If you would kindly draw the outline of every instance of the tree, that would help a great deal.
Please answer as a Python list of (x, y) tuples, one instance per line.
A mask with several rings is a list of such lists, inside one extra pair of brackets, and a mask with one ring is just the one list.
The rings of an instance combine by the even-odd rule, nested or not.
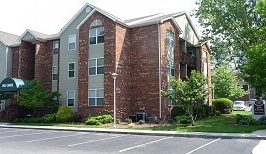
[(266, 0), (262, 0), (258, 1), (256, 6), (255, 11), (264, 19), (261, 26), (259, 27), (254, 27), (252, 30), (252, 35), (256, 36), (256, 39), (258, 43), (251, 45), (249, 47), (246, 54), (247, 60), (247, 61), (241, 68), (243, 72), (244, 79), (251, 84), (252, 87), (256, 88), (256, 89), (260, 95), (262, 94), (266, 95), (266, 87), (265, 83), (266, 79), (266, 67), (265, 69), (266, 63), (265, 59), (266, 57), (266, 37), (265, 39), (266, 33)]
[(244, 96), (246, 93), (242, 87), (238, 85), (238, 80), (236, 75), (236, 71), (232, 69), (230, 70), (228, 66), (228, 64), (224, 63), (226, 64), (221, 64), (214, 69), (212, 73), (212, 84), (214, 87), (214, 93), (217, 98), (227, 98), (234, 97), (236, 98)]
[[(246, 60), (245, 53), (250, 44), (255, 44), (259, 42), (256, 38), (256, 35), (252, 35), (252, 28), (257, 27), (262, 25), (264, 18), (254, 11), (257, 1), (258, 0), (197, 0), (196, 4), (200, 7), (194, 10), (193, 14), (198, 20), (200, 24), (204, 28), (203, 35), (203, 39), (210, 41), (212, 53), (212, 58), (219, 64), (225, 61), (234, 61), (237, 63), (244, 63)], [(257, 3), (265, 3), (265, 0), (260, 0), (262, 1)]]
[(193, 111), (193, 106), (196, 106), (202, 104), (206, 99), (208, 95), (208, 91), (206, 86), (207, 82), (207, 81), (203, 74), (192, 70), (190, 78), (187, 78), (187, 81), (182, 81), (181, 79), (177, 79), (173, 78), (170, 82), (171, 88), (173, 89), (166, 91), (163, 92), (163, 96), (167, 97), (176, 104), (177, 104), (181, 105), (187, 114), (191, 117), (191, 121), (193, 126), (195, 125), (195, 121), (197, 117), (194, 116)]
[(13, 94), (9, 92), (2, 92), (4, 93), (0, 93), (0, 105), (2, 102), (1, 100), (7, 100), (13, 97)]
[(27, 108), (37, 110), (38, 112), (38, 117), (40, 116), (40, 112), (41, 108), (50, 107), (56, 107), (60, 106), (59, 101), (53, 100), (55, 97), (59, 97), (60, 95), (60, 93), (56, 92), (51, 92), (43, 85), (39, 83), (35, 80), (33, 80), (27, 83), (28, 89), (22, 89), (19, 95), (17, 96), (19, 105)]

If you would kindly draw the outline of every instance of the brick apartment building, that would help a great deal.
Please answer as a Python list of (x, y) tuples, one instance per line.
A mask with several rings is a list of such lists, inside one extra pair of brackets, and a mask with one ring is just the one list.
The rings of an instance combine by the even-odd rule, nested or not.
[[(6, 66), (0, 68), (3, 73), (0, 77), (1, 85), (0, 90), (16, 92), (23, 88), (24, 80), (29, 80), (36, 79), (40, 82), (47, 85), (50, 90), (60, 92), (62, 96), (59, 99), (61, 103), (70, 107), (76, 112), (80, 113), (85, 116), (102, 113), (106, 113), (113, 114), (114, 102), (114, 81), (111, 74), (115, 72), (118, 74), (116, 81), (116, 111), (118, 117), (124, 119), (131, 115), (135, 115), (141, 108), (145, 108), (148, 117), (155, 117), (166, 119), (169, 115), (169, 110), (171, 106), (166, 98), (161, 97), (161, 90), (167, 90), (169, 85), (170, 76), (175, 76), (179, 78), (190, 76), (191, 70), (197, 70), (205, 74), (208, 79), (207, 87), (211, 87), (210, 76), (210, 50), (207, 44), (200, 42), (200, 38), (187, 13), (183, 12), (168, 14), (158, 14), (136, 18), (128, 20), (123, 20), (110, 14), (103, 10), (87, 3), (75, 15), (61, 30), (58, 34), (48, 35), (28, 29), (20, 36), (9, 34), (4, 32), (0, 32), (0, 60), (1, 66)], [(10, 101), (5, 101), (1, 106), (2, 113), (10, 109)], [(211, 104), (211, 95), (206, 103)], [(14, 87), (10, 89), (10, 81)]]

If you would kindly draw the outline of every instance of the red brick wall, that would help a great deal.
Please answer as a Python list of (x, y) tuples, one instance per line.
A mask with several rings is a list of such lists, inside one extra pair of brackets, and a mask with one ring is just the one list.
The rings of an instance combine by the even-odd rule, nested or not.
[(212, 105), (212, 96), (211, 85), (212, 87), (211, 80), (211, 75), (210, 60), (210, 51), (206, 44), (204, 44), (200, 47), (201, 57), (201, 72), (203, 73), (204, 68), (203, 53), (206, 52), (207, 52), (207, 56), (208, 70), (207, 69), (208, 74), (208, 78), (209, 94), (208, 101), (209, 105)]
[(41, 42), (40, 41), (36, 43), (36, 45), (35, 50), (36, 48), (35, 55), (35, 79), (38, 81), (42, 84), (47, 85), (47, 86), (51, 91), (52, 85), (52, 67), (53, 53), (52, 48), (53, 50), (53, 41)]
[[(130, 89), (129, 85), (130, 77), (130, 57), (129, 59), (130, 51), (130, 30), (125, 27), (118, 24), (116, 24), (116, 50), (115, 48), (116, 54), (116, 59), (115, 57), (116, 67), (118, 76), (117, 78), (116, 87), (117, 96), (116, 94), (117, 110), (117, 116), (123, 120), (124, 120), (128, 117), (130, 110), (130, 101), (129, 97)], [(110, 98), (110, 102), (112, 102), (113, 98)], [(107, 87), (108, 86), (112, 85), (112, 81)]]
[(19, 77), (18, 76), (19, 64), (19, 51), (20, 47), (19, 46), (17, 47), (13, 47), (12, 50), (12, 74), (11, 76), (15, 78)]
[[(166, 90), (168, 89), (167, 72), (168, 74), (167, 65), (167, 47), (166, 38), (167, 30), (169, 30), (173, 32), (175, 37), (174, 58), (175, 63), (174, 64), (176, 69), (175, 72), (177, 78), (181, 77), (180, 76), (180, 59), (179, 40), (179, 32), (175, 27), (170, 20), (166, 21), (161, 25), (161, 58), (161, 66), (162, 90)], [(169, 118), (170, 114), (171, 106), (168, 106), (167, 98), (162, 98), (162, 119), (165, 120), (168, 118)]]
[(19, 61), (20, 63), (18, 77), (21, 78), (29, 80), (34, 79), (35, 63), (35, 46), (28, 42), (22, 41), (21, 40), (20, 53)]
[(158, 27), (155, 23), (154, 25), (139, 27), (131, 29), (131, 39), (130, 64), (130, 114), (135, 115), (137, 111), (141, 108), (145, 107), (145, 109), (149, 116), (155, 116), (159, 117), (159, 94), (160, 96), (159, 87), (159, 73), (158, 64), (159, 56), (158, 50), (159, 52), (158, 45)]
[[(111, 76), (112, 73), (115, 72), (115, 56), (116, 30), (115, 26), (117, 25), (113, 21), (99, 13), (95, 12), (79, 29), (79, 67), (78, 96), (78, 111), (84, 116), (97, 114), (102, 113), (106, 113), (113, 114), (113, 80)], [(105, 64), (104, 70), (105, 74), (104, 75), (104, 90), (105, 98), (104, 96), (105, 106), (89, 107), (88, 106), (88, 60), (89, 44), (88, 39), (89, 29), (91, 22), (96, 19), (100, 19), (103, 23), (103, 27), (105, 27), (104, 40), (104, 66)]]

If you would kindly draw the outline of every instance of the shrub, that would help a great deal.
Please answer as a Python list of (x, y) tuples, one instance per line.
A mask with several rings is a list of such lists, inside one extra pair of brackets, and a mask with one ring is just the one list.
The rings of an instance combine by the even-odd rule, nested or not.
[(261, 117), (258, 121), (259, 124), (262, 125), (266, 125), (266, 116), (262, 116), (264, 117)]
[(96, 116), (88, 117), (87, 121), (84, 123), (87, 125), (99, 125), (108, 123), (112, 123), (113, 121), (113, 117), (110, 115), (100, 115)]
[(259, 124), (259, 122), (251, 117), (247, 115), (245, 115), (237, 114), (236, 117), (236, 122), (241, 125), (255, 125)]
[(74, 117), (74, 122), (80, 122), (84, 119), (83, 118), (82, 114), (75, 112)]
[(206, 117), (210, 117), (215, 115), (215, 110), (216, 112), (215, 106), (211, 105), (212, 106), (206, 105), (202, 105), (203, 109), (204, 109), (204, 113)]
[(221, 112), (221, 114), (230, 114), (232, 111), (233, 106), (233, 102), (229, 99), (225, 98), (220, 98), (216, 99), (212, 99), (214, 100), (212, 101), (216, 109), (217, 110)]
[(116, 121), (117, 124), (120, 124), (121, 123), (121, 119), (117, 118)]
[(46, 114), (44, 117), (40, 118), (42, 123), (52, 123), (56, 122), (56, 113), (52, 113), (54, 114)]
[(127, 124), (131, 124), (132, 123), (132, 119), (126, 118), (126, 122)]
[(88, 119), (85, 123), (87, 125), (100, 125), (103, 123), (99, 122), (99, 120), (98, 119), (97, 121), (95, 117), (92, 117)]
[(183, 124), (190, 124), (191, 122), (191, 118), (189, 116), (181, 115), (183, 116), (178, 116), (175, 118), (178, 123)]
[(56, 114), (56, 121), (59, 122), (63, 123), (68, 122), (72, 122), (74, 119), (74, 113), (70, 107), (66, 106), (61, 106)]
[(175, 119), (175, 117), (183, 115), (186, 115), (186, 113), (182, 106), (174, 106), (171, 111), (171, 115), (172, 119)]
[(143, 125), (141, 124), (145, 124), (145, 121), (144, 120), (140, 120), (139, 119), (138, 124)]
[(215, 111), (215, 115), (218, 116), (222, 115), (221, 114), (221, 112), (219, 111)]

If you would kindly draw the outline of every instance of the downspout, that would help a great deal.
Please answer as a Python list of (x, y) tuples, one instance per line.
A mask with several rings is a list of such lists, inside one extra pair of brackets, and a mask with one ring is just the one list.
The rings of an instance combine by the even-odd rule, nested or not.
[(6, 79), (8, 76), (8, 46), (6, 46), (6, 59), (5, 63), (6, 67)]
[(158, 61), (159, 73), (159, 113), (160, 111), (159, 115), (160, 113), (159, 117), (161, 120), (162, 116), (162, 99), (161, 92), (162, 88), (161, 83), (161, 31), (160, 24), (159, 22), (157, 23), (158, 27), (158, 55), (159, 63)]

